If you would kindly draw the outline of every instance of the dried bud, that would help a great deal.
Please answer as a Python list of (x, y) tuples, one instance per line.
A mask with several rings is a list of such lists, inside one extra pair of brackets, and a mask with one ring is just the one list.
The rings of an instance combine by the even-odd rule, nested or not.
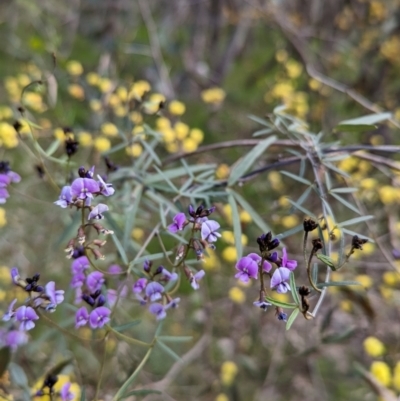
[(99, 250), (94, 248), (90, 248), (90, 249), (94, 256), (96, 260), (104, 260), (105, 258), (105, 257)]
[(304, 219), (303, 225), (305, 233), (306, 232), (310, 232), (314, 230), (318, 227), (318, 225), (315, 221), (310, 218), (306, 219)]
[(100, 248), (104, 246), (107, 242), (106, 240), (104, 240), (96, 239), (91, 242), (96, 246)]
[(287, 320), (287, 314), (282, 311), (284, 310), (280, 307), (276, 307), (276, 310), (275, 315), (279, 321), (280, 320), (286, 322)]
[(47, 387), (51, 390), (57, 382), (58, 381), (58, 377), (56, 375), (50, 374), (45, 378), (43, 385), (43, 387)]
[(78, 172), (79, 177), (84, 178), (85, 178), (86, 174), (86, 170), (85, 170), (84, 166), (80, 166), (82, 167), (79, 167)]
[(82, 300), (83, 300), (88, 304), (91, 306), (94, 306), (95, 305), (95, 301), (90, 295), (86, 294), (82, 294)]
[(183, 244), (180, 244), (177, 249), (176, 254), (176, 260), (181, 259), (183, 256), (185, 252), (186, 248), (187, 247)]
[(319, 238), (312, 240), (313, 248), (314, 252), (315, 251), (319, 250), (323, 248), (323, 244), (321, 239)]
[(83, 245), (85, 242), (86, 238), (84, 229), (81, 225), (78, 230), (77, 240), (79, 244), (79, 245)]
[(360, 239), (356, 234), (352, 239), (352, 248), (360, 250), (363, 250), (362, 245), (363, 245), (369, 241), (366, 239)]

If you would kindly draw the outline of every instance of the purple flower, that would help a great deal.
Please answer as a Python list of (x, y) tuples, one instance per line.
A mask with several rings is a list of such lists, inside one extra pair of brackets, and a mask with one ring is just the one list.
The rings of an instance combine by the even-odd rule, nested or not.
[(285, 267), (292, 271), (297, 267), (297, 261), (295, 260), (289, 260), (287, 257), (287, 252), (285, 248), (282, 249), (282, 254), (281, 267)]
[(14, 299), (10, 304), (7, 311), (4, 315), (2, 319), (4, 321), (9, 321), (13, 316), (14, 318), (15, 313), (14, 306), (17, 301), (17, 299)]
[(269, 262), (265, 260), (263, 263), (263, 271), (269, 273), (272, 268), (271, 262), (270, 264)]
[(176, 281), (178, 278), (178, 274), (176, 273), (172, 273), (168, 271), (168, 270), (163, 267), (161, 273), (163, 277), (162, 278), (163, 280), (170, 281)]
[[(107, 301), (110, 307), (113, 307), (118, 298), (124, 298), (126, 297), (128, 293), (128, 289), (126, 285), (123, 285), (118, 291), (114, 289), (107, 289)], [(97, 305), (99, 306), (103, 306), (99, 304), (100, 297), (102, 297), (102, 296), (101, 294), (97, 300)], [(119, 291), (119, 296), (118, 294)]]
[(0, 188), (0, 204), (2, 204), (6, 203), (6, 199), (10, 196), (9, 195), (8, 191), (4, 188)]
[(175, 233), (183, 229), (186, 222), (186, 217), (185, 213), (179, 213), (173, 217), (173, 221), (175, 222), (168, 226), (168, 231), (172, 233)]
[(86, 280), (86, 284), (90, 292), (93, 293), (101, 289), (102, 286), (105, 281), (103, 273), (102, 273), (98, 271), (94, 271), (87, 276)]
[(73, 181), (73, 182), (71, 186), (71, 193), (73, 197), (76, 197), (81, 199), (92, 198), (94, 193), (98, 193), (100, 190), (99, 184), (94, 180), (90, 178), (78, 178)]
[(154, 303), (150, 305), (149, 309), (150, 313), (156, 315), (156, 320), (161, 320), (165, 318), (166, 316), (166, 310), (164, 306), (162, 304), (158, 303)]
[(139, 293), (135, 293), (135, 296), (138, 301), (139, 301), (141, 306), (143, 306), (147, 304), (147, 300), (142, 297)]
[(90, 213), (89, 212), (88, 220), (95, 219), (102, 219), (105, 217), (101, 214), (109, 210), (108, 206), (100, 203), (92, 209)]
[(75, 274), (72, 277), (70, 286), (73, 288), (75, 288), (82, 287), (86, 279), (86, 277), (84, 273), (83, 272), (81, 273), (79, 272)]
[(279, 293), (285, 293), (289, 290), (291, 289), (289, 284), (288, 282), (290, 278), (290, 274), (291, 272), (288, 268), (284, 267), (279, 267), (281, 268), (276, 269), (271, 278), (271, 280), (270, 287), (274, 289)]
[(109, 266), (108, 271), (110, 274), (114, 274), (116, 275), (122, 273), (122, 269), (121, 266), (120, 266), (116, 264), (113, 264)]
[(63, 401), (72, 401), (75, 397), (75, 395), (71, 392), (70, 391), (71, 384), (69, 381), (62, 386), (60, 393), (61, 399)]
[(165, 308), (166, 310), (170, 308), (177, 308), (180, 301), (180, 298), (176, 298), (172, 300), (165, 306)]
[(112, 184), (105, 183), (101, 176), (99, 175), (97, 175), (99, 182), (100, 189), (100, 193), (105, 196), (110, 196), (114, 194), (115, 193), (115, 189), (112, 186)]
[(202, 223), (201, 228), (201, 236), (203, 240), (205, 240), (210, 243), (218, 241), (217, 240), (219, 236), (220, 238), (221, 234), (216, 231), (221, 227), (219, 223), (213, 220), (207, 220)]
[(48, 283), (47, 283), (45, 287), (45, 291), (47, 296), (50, 300), (54, 307), (64, 301), (64, 290), (56, 290), (55, 287), (55, 283), (56, 282), (52, 281)]
[(27, 343), (28, 341), (28, 336), (26, 332), (25, 331), (15, 330), (11, 330), (4, 336), (4, 340), (3, 340), (5, 344), (6, 345), (11, 348), (12, 351), (15, 351), (18, 347), (19, 346)]
[(16, 320), (20, 322), (20, 325), (19, 330), (26, 331), (30, 330), (35, 327), (34, 319), (35, 320), (39, 319), (39, 316), (38, 316), (33, 308), (29, 306), (21, 306), (16, 310), (15, 314)]
[[(261, 259), (260, 255), (254, 254), (249, 254), (249, 255), (241, 258), (237, 263), (235, 267), (239, 272), (234, 276), (246, 284), (250, 278), (258, 279), (258, 264)], [(258, 257), (258, 261), (257, 258), (255, 258)]]
[(152, 265), (152, 261), (151, 261), (147, 259), (145, 259), (143, 266), (143, 270), (146, 272), (150, 272)]
[(132, 288), (132, 291), (135, 293), (140, 293), (143, 291), (147, 284), (147, 279), (145, 278), (139, 278), (134, 284)]
[(73, 274), (81, 273), (90, 267), (90, 263), (87, 257), (85, 256), (80, 256), (73, 261), (71, 265), (71, 270)]
[(260, 308), (264, 311), (266, 311), (268, 306), (270, 306), (272, 305), (264, 300), (260, 300), (253, 303), (254, 306), (255, 304), (255, 306)]
[(89, 320), (90, 325), (92, 329), (101, 328), (107, 323), (110, 321), (110, 317), (111, 311), (109, 308), (102, 306), (95, 309), (90, 313)]
[(156, 282), (150, 282), (146, 287), (145, 291), (146, 295), (150, 300), (152, 302), (156, 301), (162, 298), (162, 293), (164, 292), (164, 288), (160, 283)]
[(89, 320), (89, 314), (86, 307), (82, 307), (76, 312), (75, 319), (75, 327), (76, 329), (87, 324)]
[(198, 281), (202, 279), (204, 277), (205, 273), (205, 271), (204, 270), (200, 270), (190, 278), (190, 283), (193, 289), (195, 290), (199, 289), (199, 286)]
[(11, 277), (14, 284), (18, 285), (18, 283), (20, 279), (20, 277), (18, 269), (15, 267), (14, 266), (11, 270)]
[(61, 191), (61, 193), (58, 200), (55, 202), (53, 203), (63, 208), (65, 208), (72, 202), (71, 187), (69, 186), (64, 186)]
[(282, 321), (287, 322), (287, 314), (282, 311), (280, 311), (276, 313), (276, 316), (278, 320)]

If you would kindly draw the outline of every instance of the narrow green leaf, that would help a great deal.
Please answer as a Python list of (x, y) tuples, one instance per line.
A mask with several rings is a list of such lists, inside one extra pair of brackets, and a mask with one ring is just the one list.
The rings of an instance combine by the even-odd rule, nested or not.
[(312, 270), (312, 277), (313, 283), (317, 283), (318, 281), (318, 272), (319, 268), (318, 263), (313, 263)]
[(165, 197), (160, 194), (160, 193), (149, 190), (145, 192), (145, 196), (151, 199), (158, 204), (163, 204), (167, 205), (172, 213), (179, 213), (179, 211), (175, 204), (171, 202)]
[(338, 168), (333, 164), (328, 162), (325, 162), (324, 160), (322, 161), (325, 166), (331, 170), (342, 176), (346, 178), (350, 178), (350, 175), (344, 171)]
[(262, 231), (264, 233), (271, 231), (270, 227), (267, 225), (261, 217), (249, 203), (239, 194), (231, 189), (230, 189), (229, 193), (233, 195), (240, 206), (249, 213), (253, 221)]
[(366, 215), (368, 216), (362, 216), (355, 218), (339, 223), (338, 224), (339, 227), (343, 227), (367, 221), (372, 219), (376, 216), (370, 215)]
[(343, 160), (348, 158), (349, 156), (346, 152), (345, 154), (341, 154), (332, 156), (324, 156), (324, 161), (329, 162), (335, 162)]
[(295, 277), (293, 272), (291, 272), (290, 275), (290, 284), (292, 296), (294, 301), (295, 301), (296, 305), (299, 305), (300, 307), (300, 301), (295, 281)]
[(322, 337), (321, 342), (324, 344), (340, 343), (354, 335), (357, 331), (357, 327), (353, 327), (348, 329), (347, 329), (340, 333), (331, 334), (325, 335), (327, 336)]
[(281, 170), (280, 173), (289, 177), (297, 181), (306, 185), (308, 185), (311, 187), (313, 184), (308, 180), (304, 178), (291, 173), (283, 170)]
[(335, 270), (337, 270), (336, 269), (335, 265), (333, 261), (330, 257), (320, 253), (319, 252), (316, 256), (320, 261), (329, 266)]
[(326, 282), (316, 284), (317, 287), (320, 288), (329, 287), (333, 286), (333, 287), (352, 286), (361, 286), (360, 282), (348, 280), (350, 281), (333, 281), (325, 283)]
[(298, 199), (296, 203), (301, 206), (308, 197), (313, 187), (311, 186), (309, 187), (307, 187), (305, 191), (303, 193)]
[[(152, 254), (142, 256), (139, 258), (133, 260), (129, 263), (129, 267), (132, 267), (136, 265), (140, 265), (144, 263), (145, 259), (146, 260), (152, 261), (161, 259), (165, 257), (163, 252), (160, 253)], [(167, 255), (171, 255), (174, 253), (171, 251), (167, 251), (166, 253)]]
[(171, 342), (176, 343), (185, 342), (189, 342), (193, 340), (193, 337), (191, 336), (177, 336), (179, 337), (171, 336), (157, 336), (158, 340), (160, 340), (164, 342)]
[(353, 193), (358, 191), (358, 188), (354, 187), (342, 187), (344, 188), (338, 188), (332, 189), (331, 188), (330, 193)]
[(363, 124), (370, 125), (375, 124), (392, 118), (392, 113), (386, 112), (382, 112), (384, 113), (379, 113), (371, 114), (352, 119), (345, 120), (340, 122), (338, 125), (365, 125)]
[(239, 260), (242, 256), (243, 251), (242, 240), (242, 234), (240, 218), (238, 209), (234, 196), (229, 192), (229, 188), (227, 188), (228, 197), (228, 201), (231, 207), (232, 214), (233, 228), (234, 233), (235, 245), (237, 252), (237, 257)]
[[(128, 259), (124, 248), (120, 241), (115, 233), (112, 235), (111, 236), (118, 251), (124, 264), (127, 265), (128, 263)], [(109, 221), (109, 214), (107, 218)]]
[(303, 223), (300, 223), (300, 224), (286, 231), (275, 236), (277, 239), (281, 240), (288, 237), (293, 235), (303, 230)]
[(134, 390), (129, 392), (118, 398), (120, 400), (124, 399), (130, 396), (142, 396), (150, 394), (162, 394), (162, 392), (157, 390), (145, 389), (141, 389), (139, 390)]
[(368, 124), (341, 124), (337, 126), (336, 126), (334, 130), (334, 132), (362, 132), (374, 130), (378, 127), (376, 125)]
[(163, 171), (156, 166), (154, 164), (154, 169), (158, 172), (165, 182), (177, 193), (179, 193), (179, 191), (175, 185), (172, 182), (169, 178), (169, 177), (166, 176)]
[(274, 298), (266, 297), (265, 296), (265, 300), (270, 303), (276, 306), (288, 309), (294, 309), (298, 307), (296, 304), (292, 303), (288, 303), (276, 300)]
[(140, 319), (136, 319), (132, 321), (122, 325), (119, 325), (111, 328), (113, 328), (113, 330), (120, 332), (124, 331), (141, 323), (141, 321)]
[(86, 387), (84, 386), (82, 386), (81, 390), (81, 394), (80, 401), (86, 401)]
[(360, 215), (362, 213), (357, 209), (358, 208), (340, 196), (336, 193), (332, 191), (330, 193), (331, 197), (332, 196), (340, 202), (346, 207), (351, 210)]
[(247, 117), (252, 120), (258, 123), (267, 127), (271, 128), (271, 124), (269, 122), (254, 115), (248, 115)]
[(286, 330), (289, 330), (292, 325), (299, 314), (300, 310), (299, 309), (295, 309), (290, 316), (286, 324)]
[(158, 156), (155, 152), (153, 148), (148, 142), (144, 140), (140, 140), (141, 145), (143, 146), (149, 155), (152, 160), (159, 166), (161, 166), (162, 163)]
[(295, 202), (292, 200), (288, 198), (288, 201), (295, 207), (306, 215), (311, 217), (315, 219), (317, 219), (317, 217), (310, 211), (302, 206), (297, 204), (297, 202)]
[(262, 129), (257, 131), (252, 134), (253, 137), (257, 137), (262, 135), (269, 134), (275, 131), (273, 128), (264, 128), (266, 129)]
[(177, 361), (182, 361), (182, 360), (179, 355), (178, 355), (170, 348), (161, 341), (158, 338), (157, 340), (157, 344), (162, 348), (164, 352), (171, 356), (171, 357)]
[(46, 156), (51, 156), (58, 148), (60, 144), (60, 141), (56, 139), (50, 145), (45, 152), (48, 155)]
[(123, 248), (127, 248), (130, 238), (132, 230), (136, 220), (136, 217), (141, 199), (142, 199), (143, 187), (140, 183), (135, 188), (133, 192), (133, 202), (131, 206), (125, 209), (126, 223), (125, 223), (123, 239)]
[(347, 234), (352, 236), (356, 235), (363, 239), (367, 239), (369, 241), (367, 242), (375, 243), (375, 242), (372, 238), (368, 237), (363, 234), (358, 233), (354, 231), (350, 230), (346, 228), (342, 228), (342, 232), (343, 232)]
[(241, 176), (245, 174), (255, 162), (276, 139), (276, 136), (273, 136), (261, 141), (234, 166), (231, 171), (230, 175), (228, 179), (228, 186), (232, 186), (239, 180)]
[(22, 367), (14, 362), (10, 362), (8, 366), (8, 370), (10, 374), (11, 378), (11, 381), (19, 387), (25, 389), (29, 389), (28, 384), (28, 379)]
[(329, 191), (330, 191), (332, 187), (330, 174), (329, 173), (328, 171), (325, 171), (324, 176), (325, 174), (325, 178), (326, 186), (328, 190)]
[(11, 351), (9, 347), (4, 347), (0, 349), (0, 377), (2, 377), (6, 370), (11, 359)]
[[(164, 179), (166, 176), (169, 180), (187, 176), (187, 169), (183, 167), (179, 167), (179, 168), (164, 170), (163, 175), (157, 174), (148, 174), (144, 180), (144, 184), (152, 184), (156, 182), (164, 181)], [(196, 165), (191, 165), (189, 168), (193, 174), (206, 171), (211, 171), (213, 175), (215, 172), (216, 164), (198, 164)]]

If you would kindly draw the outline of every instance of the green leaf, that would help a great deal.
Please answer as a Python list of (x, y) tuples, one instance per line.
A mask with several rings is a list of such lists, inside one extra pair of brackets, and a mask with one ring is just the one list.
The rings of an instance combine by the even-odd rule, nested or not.
[(271, 128), (271, 124), (269, 122), (254, 115), (248, 115), (247, 117), (252, 120), (258, 123), (267, 127)]
[(378, 127), (376, 125), (366, 124), (356, 124), (358, 125), (352, 124), (339, 124), (341, 125), (336, 126), (334, 130), (334, 132), (362, 132), (374, 130)]
[(86, 387), (84, 386), (82, 386), (80, 401), (86, 401)]
[(154, 169), (160, 174), (163, 179), (163, 181), (167, 182), (170, 187), (177, 193), (179, 193), (179, 191), (178, 189), (172, 182), (169, 178), (169, 177), (165, 175), (163, 171), (158, 168), (158, 167), (154, 165)]
[(352, 204), (340, 196), (336, 193), (332, 191), (330, 193), (331, 197), (332, 196), (344, 205), (344, 206), (358, 214), (362, 214), (361, 213), (357, 208), (357, 207)]
[(329, 266), (334, 270), (336, 270), (336, 269), (335, 265), (333, 261), (330, 257), (320, 253), (319, 252), (316, 256), (320, 261)]
[(232, 186), (239, 180), (241, 176), (245, 174), (255, 162), (276, 139), (276, 136), (273, 136), (261, 141), (234, 166), (231, 171), (230, 175), (228, 179), (228, 186)]
[(319, 288), (330, 287), (353, 286), (361, 286), (360, 282), (348, 280), (350, 281), (333, 281), (325, 283), (319, 283), (315, 285)]
[(242, 235), (241, 224), (240, 220), (239, 213), (235, 199), (232, 194), (229, 193), (229, 188), (227, 188), (228, 197), (228, 201), (231, 207), (232, 214), (233, 228), (234, 233), (235, 245), (237, 252), (237, 257), (239, 260), (242, 256), (243, 251), (242, 240)]
[(189, 342), (193, 340), (193, 337), (191, 336), (177, 336), (179, 337), (171, 336), (157, 336), (158, 340), (160, 340), (164, 342), (173, 342), (177, 343), (184, 342)]
[(257, 131), (252, 134), (253, 137), (257, 137), (262, 135), (269, 134), (275, 131), (274, 128), (264, 128), (266, 129), (262, 129)]
[(143, 187), (140, 183), (135, 188), (132, 195), (134, 200), (131, 206), (125, 209), (125, 217), (126, 217), (124, 230), (123, 241), (123, 248), (127, 248), (130, 238), (133, 227), (135, 223), (136, 217), (141, 199), (142, 199)]
[(179, 355), (178, 355), (170, 348), (161, 341), (158, 338), (157, 340), (157, 344), (162, 348), (164, 352), (171, 356), (171, 357), (177, 361), (182, 361), (182, 360)]
[(371, 238), (364, 235), (348, 229), (344, 228), (342, 228), (342, 232), (346, 233), (347, 234), (352, 236), (356, 235), (363, 239), (367, 239), (369, 241), (367, 242), (375, 243), (375, 241)]
[(28, 379), (22, 367), (15, 363), (11, 362), (10, 362), (8, 366), (10, 367), (8, 369), (11, 377), (11, 381), (17, 385), (19, 387), (24, 389), (29, 390), (28, 381)]
[(295, 277), (293, 272), (290, 272), (290, 284), (292, 296), (294, 301), (295, 301), (296, 305), (300, 305), (300, 301), (299, 296), (297, 292), (297, 289), (295, 281)]
[(355, 224), (373, 219), (376, 216), (370, 215), (366, 215), (368, 216), (362, 216), (345, 221), (337, 224), (339, 228), (340, 227), (343, 227)]
[(386, 112), (382, 113), (379, 113), (371, 114), (352, 119), (342, 121), (337, 125), (373, 125), (383, 121), (388, 120), (392, 118), (392, 113)]
[[(157, 174), (148, 174), (144, 180), (144, 184), (150, 185), (157, 182), (164, 181), (165, 177), (169, 179), (169, 180), (182, 177), (183, 176), (187, 176), (187, 168), (183, 167), (179, 167), (179, 168), (164, 170), (163, 175)], [(214, 175), (216, 164), (197, 164), (195, 165), (191, 165), (189, 168), (192, 173), (197, 173), (205, 171), (211, 171)]]
[(342, 187), (344, 188), (338, 188), (332, 189), (331, 188), (330, 193), (353, 193), (358, 191), (358, 188), (354, 187)]
[(5, 372), (6, 371), (11, 358), (11, 351), (9, 347), (4, 347), (0, 349), (0, 377), (2, 377)]
[[(128, 259), (124, 248), (120, 241), (115, 233), (111, 235), (111, 236), (118, 251), (124, 264), (127, 265), (128, 265)], [(109, 219), (109, 215), (107, 218)]]
[(48, 155), (46, 156), (51, 156), (58, 148), (60, 144), (60, 141), (56, 139), (50, 145), (45, 152)]
[(350, 175), (344, 171), (338, 168), (333, 164), (328, 162), (325, 162), (325, 160), (322, 160), (322, 162), (326, 167), (340, 175), (346, 178), (350, 178)]
[(273, 298), (267, 297), (266, 295), (265, 300), (268, 302), (276, 306), (288, 309), (294, 309), (298, 307), (299, 306), (293, 303), (288, 303), (276, 300)]
[(275, 236), (276, 238), (280, 240), (286, 238), (295, 234), (303, 230), (304, 229), (303, 224), (304, 223), (300, 223), (300, 224), (286, 231)]
[(303, 203), (308, 197), (313, 187), (311, 186), (310, 186), (306, 188), (306, 189), (303, 193), (298, 199), (296, 203), (299, 205), (302, 205)]
[(291, 173), (283, 170), (281, 170), (280, 173), (289, 177), (297, 181), (306, 185), (308, 185), (311, 187), (313, 184), (308, 180), (304, 178)]
[(162, 392), (157, 390), (145, 389), (142, 389), (138, 390), (134, 390), (129, 392), (118, 398), (118, 400), (121, 400), (126, 398), (130, 396), (141, 396), (151, 394), (162, 394)]
[(296, 202), (288, 198), (288, 200), (295, 208), (299, 210), (306, 215), (307, 215), (315, 219), (317, 219), (317, 217), (312, 212), (300, 205)]
[(323, 337), (322, 336), (321, 342), (325, 344), (340, 343), (354, 335), (356, 333), (357, 329), (356, 327), (353, 327), (346, 330), (341, 333), (330, 334)]
[(289, 330), (292, 325), (299, 314), (300, 310), (299, 309), (295, 309), (290, 316), (286, 324), (286, 330)]
[(140, 140), (140, 142), (143, 146), (147, 152), (150, 156), (150, 159), (160, 166), (162, 163), (161, 161), (155, 152), (154, 149), (148, 142), (144, 140)]
[(121, 325), (119, 325), (111, 328), (113, 328), (113, 330), (120, 332), (124, 331), (141, 323), (141, 321), (140, 319), (136, 319), (128, 323)]
[(319, 268), (318, 263), (313, 263), (312, 272), (312, 277), (313, 283), (317, 283), (318, 279), (318, 272)]
[[(129, 266), (130, 268), (136, 265), (143, 264), (145, 260), (147, 260), (152, 261), (161, 259), (165, 257), (164, 253), (162, 252), (160, 253), (145, 255), (133, 260), (129, 263)], [(167, 251), (166, 253), (168, 256), (173, 254), (173, 251)]]

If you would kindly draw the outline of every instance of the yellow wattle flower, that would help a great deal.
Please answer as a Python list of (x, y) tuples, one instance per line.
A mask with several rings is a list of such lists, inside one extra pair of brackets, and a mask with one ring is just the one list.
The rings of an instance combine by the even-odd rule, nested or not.
[(392, 379), (390, 368), (385, 362), (381, 361), (373, 361), (371, 365), (370, 370), (371, 374), (377, 379), (375, 380), (379, 381), (383, 386), (387, 387), (391, 385)]
[(364, 340), (363, 345), (365, 352), (372, 357), (378, 357), (383, 355), (386, 351), (384, 344), (378, 339), (376, 337), (370, 336)]

